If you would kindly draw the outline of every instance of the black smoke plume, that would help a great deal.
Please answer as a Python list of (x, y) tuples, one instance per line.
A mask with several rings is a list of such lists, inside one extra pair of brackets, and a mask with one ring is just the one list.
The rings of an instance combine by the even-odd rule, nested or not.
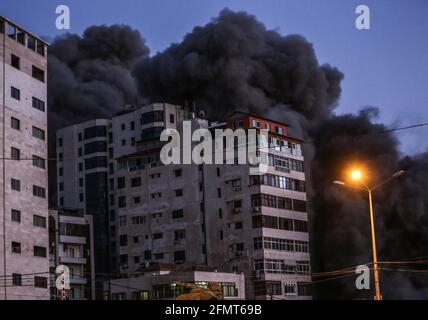
[(136, 59), (148, 56), (149, 50), (139, 32), (124, 25), (113, 25), (111, 26), (91, 26), (85, 30), (82, 37), (75, 34), (68, 34), (62, 37), (56, 38), (49, 48), (48, 61), (48, 80), (49, 126), (51, 130), (98, 117), (110, 117), (128, 103), (135, 103), (138, 96), (134, 80), (129, 71)]
[(277, 32), (269, 30), (253, 16), (243, 12), (233, 12), (225, 8), (218, 16), (205, 26), (194, 28), (179, 44), (173, 44), (164, 51), (148, 59), (142, 59), (134, 70), (142, 94), (151, 101), (164, 101), (181, 104), (189, 100), (195, 102), (200, 107), (207, 110), (210, 116), (220, 118), (227, 116), (233, 110), (250, 111), (262, 114), (275, 105), (283, 105), (304, 115), (309, 119), (320, 119), (330, 114), (340, 93), (340, 83), (343, 77), (342, 73), (328, 65), (319, 65), (312, 45), (301, 36), (297, 35), (282, 36)]
[[(55, 133), (57, 129), (91, 119), (105, 117), (109, 118), (126, 104), (136, 102), (138, 95), (134, 79), (131, 75), (130, 69), (138, 58), (149, 56), (149, 50), (139, 32), (125, 25), (114, 25), (110, 26), (92, 26), (87, 28), (81, 36), (74, 34), (69, 34), (55, 39), (48, 49), (48, 104), (49, 150), (50, 158), (55, 158)], [(55, 161), (49, 161), (49, 179), (50, 183), (49, 198), (51, 206), (56, 206), (56, 170)]]
[[(128, 27), (90, 27), (82, 37), (72, 35), (56, 40), (51, 48), (49, 57), (50, 105), (57, 123), (72, 123), (101, 116), (111, 116), (126, 103), (136, 99), (138, 87), (140, 96), (148, 102), (167, 102), (181, 104), (191, 100), (207, 112), (210, 118), (222, 119), (234, 110), (249, 111), (282, 120), (292, 125), (293, 134), (306, 140), (305, 146), (310, 196), (313, 272), (329, 271), (369, 263), (371, 259), (370, 229), (366, 194), (331, 184), (334, 179), (344, 179), (346, 169), (352, 162), (361, 164), (370, 169), (368, 174), (371, 184), (381, 181), (400, 169), (406, 170), (406, 174), (375, 191), (375, 218), (380, 261), (401, 261), (428, 255), (428, 219), (427, 215), (428, 195), (428, 154), (403, 158), (398, 151), (398, 142), (391, 133), (385, 133), (386, 127), (375, 122), (378, 110), (366, 107), (359, 114), (336, 116), (333, 112), (341, 92), (342, 73), (334, 67), (319, 64), (312, 46), (306, 39), (298, 35), (281, 36), (278, 32), (269, 30), (253, 16), (243, 12), (235, 12), (225, 9), (207, 25), (194, 28), (182, 41), (151, 57), (139, 34)], [(421, 264), (411, 263), (401, 265), (381, 264), (381, 286), (385, 298), (427, 298), (428, 275), (405, 271), (423, 268)], [(336, 279), (314, 278), (312, 288), (317, 298), (372, 298), (372, 291), (358, 291), (355, 287), (355, 275)], [(136, 86), (129, 72), (130, 68), (136, 80)]]

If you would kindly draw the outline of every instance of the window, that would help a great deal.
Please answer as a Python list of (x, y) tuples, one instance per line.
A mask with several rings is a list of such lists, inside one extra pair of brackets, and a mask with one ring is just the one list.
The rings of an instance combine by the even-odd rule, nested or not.
[(310, 265), (309, 261), (296, 261), (296, 272), (299, 274), (310, 274)]
[[(106, 152), (107, 148), (107, 143), (104, 141), (93, 141), (95, 142), (88, 143), (84, 145), (84, 154), (86, 155), (99, 152), (104, 153)], [(79, 152), (81, 155), (81, 148), (79, 148)]]
[(162, 239), (163, 237), (163, 233), (153, 233), (153, 234), (152, 238), (156, 240), (157, 239)]
[(21, 243), (17, 242), (12, 242), (11, 244), (12, 248), (12, 252), (15, 253), (16, 253), (20, 254), (21, 252)]
[(136, 142), (136, 141), (135, 137), (131, 137), (131, 145), (134, 146)]
[(126, 128), (125, 124), (121, 124), (121, 129), (122, 131), (126, 129)]
[[(86, 128), (84, 131), (84, 138), (85, 140), (97, 137), (106, 137), (107, 135), (107, 130), (106, 126), (93, 126), (95, 127)], [(79, 141), (81, 141), (81, 133), (79, 133)]]
[(62, 182), (60, 182), (59, 185), (59, 191), (63, 191), (64, 190), (64, 186)]
[(10, 38), (15, 40), (16, 38), (16, 28), (12, 25), (8, 23), (7, 26), (7, 34), (9, 38), (10, 36)]
[(285, 283), (284, 286), (284, 293), (287, 295), (295, 295), (296, 293), (296, 285), (294, 284)]
[(45, 277), (35, 276), (34, 279), (34, 286), (40, 288), (47, 288), (47, 277)]
[(123, 208), (126, 207), (126, 196), (119, 196), (118, 199), (118, 206), (119, 208)]
[(236, 222), (235, 225), (235, 229), (238, 229), (236, 230), (241, 229), (243, 228), (243, 222), (242, 221), (240, 222)]
[(17, 30), (17, 36), (16, 38), (17, 42), (23, 45), (25, 45), (25, 34), (22, 30), (18, 29)]
[(78, 140), (79, 142), (82, 141), (82, 133), (78, 133)]
[(46, 198), (46, 189), (42, 187), (35, 185), (33, 185), (33, 195), (41, 198)]
[(46, 227), (46, 218), (41, 216), (35, 215), (33, 215), (33, 225), (37, 227), (47, 228)]
[(235, 125), (235, 129), (242, 128), (244, 127), (244, 123), (243, 120), (238, 120), (240, 121), (236, 121), (234, 125)]
[(266, 294), (269, 295), (281, 295), (282, 293), (281, 282), (277, 281), (267, 281), (266, 284)]
[(127, 236), (125, 233), (124, 235), (120, 235), (120, 239), (119, 237), (120, 241), (118, 242), (120, 242), (120, 246), (127, 246)]
[(174, 173), (175, 177), (181, 177), (182, 175), (182, 169), (176, 169), (178, 170), (174, 170)]
[(38, 168), (45, 169), (45, 159), (42, 158), (35, 155), (33, 155), (32, 158), (33, 162), (33, 166), (40, 167)]
[(79, 172), (83, 171), (83, 163), (79, 163)]
[(47, 251), (45, 247), (35, 246), (33, 247), (34, 255), (34, 256), (41, 257), (46, 257), (46, 251)]
[(298, 295), (301, 296), (310, 296), (311, 294), (311, 290), (310, 283), (299, 282), (297, 283), (298, 291)]
[(126, 139), (122, 139), (121, 141), (121, 145), (124, 146), (126, 145)]
[(11, 54), (11, 65), (15, 68), (19, 70), (20, 68), (20, 58), (17, 56), (13, 54)]
[(131, 187), (137, 187), (141, 186), (141, 177), (134, 177), (136, 178), (132, 178), (131, 181)]
[(184, 214), (183, 209), (178, 209), (180, 210), (176, 210), (172, 211), (172, 218), (174, 219), (183, 218), (184, 216)]
[(135, 123), (136, 122), (132, 121), (130, 123), (130, 128), (131, 130), (135, 130)]
[(16, 191), (20, 191), (21, 187), (20, 189), (20, 180), (19, 180), (12, 178), (11, 179), (11, 189)]
[(107, 157), (103, 156), (96, 156), (94, 157), (85, 159), (85, 169), (88, 170), (98, 168), (106, 168), (107, 166)]
[(44, 82), (44, 71), (37, 67), (33, 65), (32, 68), (32, 74), (33, 78), (34, 78), (42, 82)]
[(219, 208), (218, 211), (219, 219), (222, 219), (222, 208)]
[(126, 226), (127, 224), (126, 216), (122, 215), (123, 216), (119, 216), (119, 226)]
[(45, 111), (45, 102), (35, 97), (32, 97), (32, 107), (43, 112)]
[(141, 123), (142, 125), (151, 123), (156, 122), (163, 122), (164, 120), (164, 111), (160, 110), (157, 110), (153, 111), (147, 112), (141, 115)]
[(183, 250), (179, 251), (175, 251), (174, 254), (174, 262), (177, 263), (181, 263), (185, 261), (185, 251)]
[(178, 189), (176, 190), (175, 191), (175, 196), (178, 197), (182, 197), (183, 195), (183, 189)]
[(16, 222), (20, 223), (21, 219), (21, 211), (14, 209), (12, 209), (11, 212), (11, 220)]
[(36, 39), (34, 37), (30, 36), (28, 36), (27, 45), (28, 48), (34, 51), (36, 51)]
[(45, 139), (45, 131), (41, 129), (34, 126), (32, 128), (32, 133), (33, 137), (37, 138), (44, 141)]
[(45, 56), (45, 46), (39, 39), (37, 42), (37, 53), (42, 56)]
[(84, 195), (85, 194), (81, 193), (79, 195), (79, 201), (82, 202), (84, 201)]
[(120, 189), (125, 188), (125, 177), (118, 177), (117, 180), (117, 188)]
[(137, 197), (133, 197), (133, 200), (134, 204), (139, 204), (141, 201), (141, 199), (138, 195)]
[(20, 90), (12, 86), (11, 89), (11, 97), (17, 100), (20, 100)]
[(144, 224), (146, 221), (146, 217), (142, 216), (136, 216), (131, 218), (131, 224), (134, 225)]
[(219, 188), (218, 187), (217, 192), (218, 198), (221, 198), (222, 194), (221, 196), (221, 189)]
[(177, 241), (184, 240), (185, 238), (185, 230), (183, 229), (179, 230), (175, 230), (175, 240)]
[(84, 185), (84, 179), (83, 178), (79, 178), (79, 187), (83, 187)]
[(13, 117), (11, 117), (11, 126), (13, 129), (20, 130), (20, 120)]
[(63, 167), (59, 167), (58, 170), (58, 174), (59, 176), (63, 176)]
[(15, 286), (21, 286), (22, 284), (22, 276), (21, 274), (13, 273), (12, 276), (12, 284)]
[(135, 264), (139, 264), (140, 260), (140, 256), (134, 256), (134, 262)]
[(11, 148), (11, 159), (16, 160), (20, 160), (20, 150), (16, 148), (12, 147)]

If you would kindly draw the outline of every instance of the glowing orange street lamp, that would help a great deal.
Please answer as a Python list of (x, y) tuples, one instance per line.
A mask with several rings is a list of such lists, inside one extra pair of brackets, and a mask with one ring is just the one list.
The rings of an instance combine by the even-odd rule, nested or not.
[(376, 241), (375, 237), (374, 216), (373, 205), (372, 192), (385, 184), (391, 180), (400, 176), (405, 173), (403, 170), (398, 171), (389, 178), (371, 188), (363, 181), (363, 175), (362, 171), (358, 169), (355, 169), (350, 172), (351, 179), (355, 182), (361, 182), (361, 184), (364, 188), (351, 185), (345, 183), (345, 182), (337, 180), (332, 183), (340, 185), (367, 191), (369, 195), (370, 220), (371, 224), (372, 251), (373, 255), (374, 272), (375, 288), (375, 293), (374, 300), (382, 300), (382, 296), (380, 292), (379, 277), (379, 273), (377, 257)]

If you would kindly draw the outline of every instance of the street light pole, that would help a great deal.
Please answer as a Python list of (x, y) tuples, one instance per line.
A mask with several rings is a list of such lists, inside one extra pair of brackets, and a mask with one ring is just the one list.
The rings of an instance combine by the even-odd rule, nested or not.
[(376, 292), (374, 299), (377, 300), (382, 300), (382, 297), (380, 292), (379, 273), (377, 257), (376, 239), (375, 236), (374, 214), (373, 210), (372, 191), (372, 190), (368, 188), (369, 198), (370, 215), (371, 227), (372, 249), (373, 254), (374, 272), (375, 293)]
[[(380, 290), (379, 267), (378, 268), (377, 252), (375, 232), (374, 216), (373, 203), (373, 198), (372, 194), (374, 190), (382, 186), (391, 180), (400, 176), (405, 173), (402, 169), (391, 176), (391, 177), (371, 188), (367, 184), (363, 183), (364, 188), (349, 185), (342, 181), (337, 180), (332, 183), (340, 185), (362, 190), (368, 191), (369, 201), (370, 218), (371, 228), (372, 250), (373, 257), (374, 273), (375, 293), (374, 300), (382, 300), (382, 296)], [(355, 180), (360, 180), (362, 175), (361, 172), (355, 170), (351, 173), (351, 177)]]

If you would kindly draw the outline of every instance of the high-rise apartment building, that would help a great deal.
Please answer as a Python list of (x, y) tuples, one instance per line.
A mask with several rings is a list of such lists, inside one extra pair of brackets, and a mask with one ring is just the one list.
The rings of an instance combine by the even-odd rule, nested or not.
[(109, 170), (113, 168), (112, 159), (109, 155), (107, 147), (111, 136), (111, 120), (103, 119), (98, 119), (60, 129), (57, 133), (56, 141), (57, 163), (57, 202), (60, 209), (76, 208), (83, 209), (84, 213), (93, 216), (93, 222), (94, 244), (93, 251), (95, 259), (94, 266), (97, 284), (97, 297), (102, 298), (102, 281), (109, 278), (110, 270), (109, 240), (108, 229), (108, 184)]
[[(58, 278), (64, 272), (61, 266), (66, 266), (69, 272), (70, 288), (66, 290), (66, 298), (69, 300), (91, 300), (95, 299), (95, 272), (94, 267), (92, 215), (84, 215), (83, 209), (69, 209), (67, 210), (49, 210), (49, 237), (50, 273), (51, 299), (57, 300), (62, 298), (62, 290), (57, 287)], [(57, 270), (60, 265), (61, 267)]]
[(2, 106), (0, 127), (0, 204), (0, 299), (49, 299), (48, 276), (49, 271), (48, 250), (48, 231), (47, 227), (48, 211), (47, 189), (48, 185), (46, 160), (47, 156), (47, 116), (46, 112), (47, 94), (46, 82), (47, 62), (47, 43), (6, 18), (0, 17), (0, 93)]
[[(302, 142), (289, 136), (286, 124), (249, 114), (237, 112), (228, 118), (226, 122), (210, 125), (207, 120), (197, 118), (187, 109), (167, 104), (154, 104), (126, 112), (113, 118), (110, 135), (112, 143), (108, 145), (109, 155), (108, 185), (110, 251), (115, 271), (123, 276), (131, 277), (142, 268), (154, 263), (206, 265), (222, 272), (245, 273), (246, 298), (267, 299), (307, 299), (311, 297), (309, 289), (310, 273), (309, 240), (307, 229), (307, 219), (304, 164)], [(192, 129), (267, 129), (269, 133), (269, 147), (259, 152), (268, 169), (263, 176), (251, 176), (249, 164), (184, 164), (164, 165), (160, 162), (159, 153), (164, 143), (159, 138), (161, 131), (166, 128), (175, 128), (180, 131), (183, 120), (191, 121)]]

